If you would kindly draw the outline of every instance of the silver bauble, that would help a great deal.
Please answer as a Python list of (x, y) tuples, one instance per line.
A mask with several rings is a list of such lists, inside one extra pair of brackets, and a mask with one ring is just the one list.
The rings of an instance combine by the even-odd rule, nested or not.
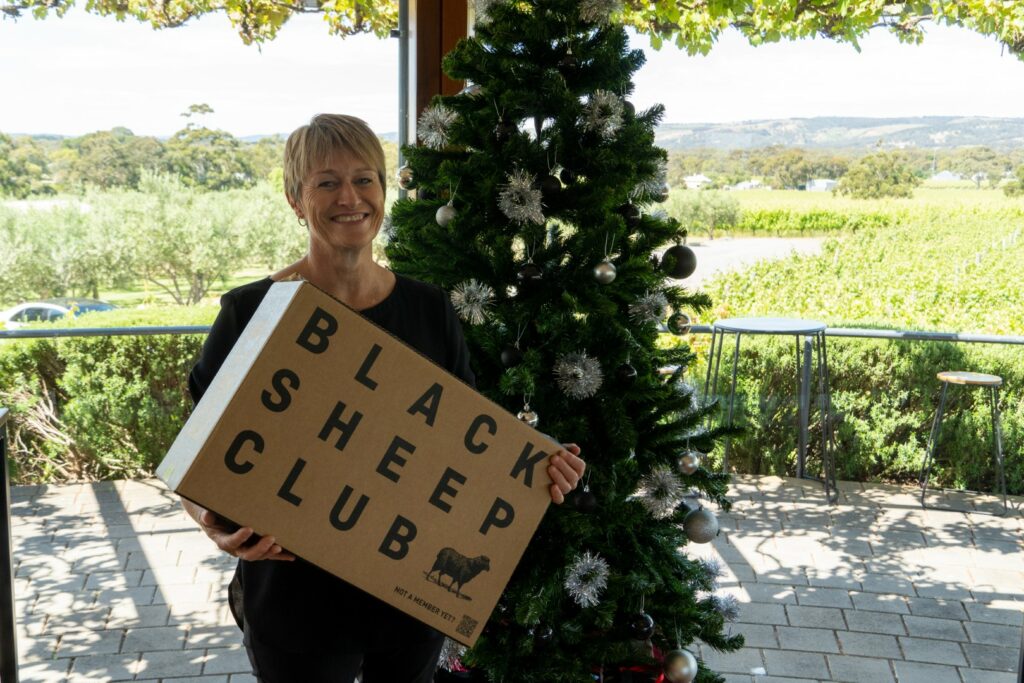
[(694, 450), (689, 450), (679, 459), (679, 469), (682, 474), (687, 475), (692, 475), (698, 470), (701, 464), (701, 453)]
[(412, 169), (408, 164), (405, 164), (399, 168), (396, 175), (399, 187), (404, 190), (408, 191), (416, 188), (416, 183), (414, 177), (414, 173)]
[(595, 266), (593, 270), (593, 274), (596, 281), (601, 284), (606, 285), (612, 283), (615, 279), (617, 274), (617, 270), (614, 264), (610, 261), (606, 259)]
[(539, 423), (539, 416), (534, 410), (526, 409), (517, 413), (517, 418), (531, 427), (536, 427)]
[(435, 217), (436, 222), (442, 227), (446, 227), (457, 215), (457, 211), (451, 203), (448, 203), (438, 208)]
[(478, 95), (482, 92), (482, 88), (480, 85), (467, 81), (465, 86), (460, 90), (459, 95), (467, 96), (472, 97)]
[(684, 530), (689, 540), (696, 543), (707, 543), (713, 540), (719, 534), (719, 524), (716, 516), (710, 511), (703, 508), (692, 511), (686, 515), (683, 522)]
[(695, 657), (688, 650), (682, 649), (669, 651), (664, 657), (663, 664), (665, 679), (670, 683), (692, 683), (696, 678), (699, 668)]
[(685, 335), (689, 333), (691, 329), (692, 321), (690, 317), (685, 313), (681, 312), (676, 312), (668, 319), (667, 326), (669, 330), (676, 335)]

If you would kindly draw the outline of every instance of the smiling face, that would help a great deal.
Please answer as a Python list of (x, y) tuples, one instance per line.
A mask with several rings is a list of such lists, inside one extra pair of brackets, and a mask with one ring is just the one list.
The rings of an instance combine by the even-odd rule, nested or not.
[(299, 217), (309, 222), (310, 249), (346, 250), (358, 250), (369, 248), (381, 225), (384, 215), (384, 192), (377, 169), (348, 150), (338, 150), (313, 165), (301, 182), (300, 197), (288, 199)]

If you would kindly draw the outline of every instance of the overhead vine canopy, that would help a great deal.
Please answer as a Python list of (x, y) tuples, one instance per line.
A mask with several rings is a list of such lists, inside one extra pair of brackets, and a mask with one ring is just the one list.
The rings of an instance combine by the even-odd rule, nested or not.
[[(692, 54), (707, 53), (724, 30), (732, 26), (756, 44), (816, 36), (856, 44), (872, 28), (885, 27), (907, 42), (921, 42), (926, 22), (964, 27), (999, 40), (1020, 58), (1024, 53), (1024, 4), (1015, 0), (935, 0), (931, 2), (893, 2), (889, 0), (670, 0), (626, 0), (617, 18), (649, 37), (656, 48), (669, 41)], [(213, 12), (225, 12), (246, 45), (273, 40), (286, 21), (295, 14), (321, 14), (330, 33), (343, 36), (369, 32), (384, 38), (397, 24), (397, 0), (378, 2), (368, 0), (166, 0), (88, 0), (83, 4), (86, 11), (123, 20), (130, 17), (150, 23), (155, 29), (182, 26), (191, 19)], [(61, 16), (75, 5), (75, 0), (0, 0), (0, 12), (15, 19), (28, 13), (40, 19), (54, 13)]]

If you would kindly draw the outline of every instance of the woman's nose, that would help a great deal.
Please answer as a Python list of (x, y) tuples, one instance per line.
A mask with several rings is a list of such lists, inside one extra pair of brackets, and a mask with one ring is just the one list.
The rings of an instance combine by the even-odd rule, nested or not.
[(340, 184), (337, 200), (339, 204), (350, 206), (355, 206), (359, 201), (359, 195), (354, 184), (349, 182), (344, 182)]

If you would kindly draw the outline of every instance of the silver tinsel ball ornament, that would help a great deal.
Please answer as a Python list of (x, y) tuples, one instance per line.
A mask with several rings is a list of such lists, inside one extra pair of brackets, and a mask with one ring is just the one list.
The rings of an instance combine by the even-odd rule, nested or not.
[(582, 556), (578, 557), (568, 569), (563, 585), (569, 594), (578, 605), (585, 608), (596, 606), (600, 601), (601, 594), (607, 586), (610, 570), (608, 563), (600, 556), (586, 551)]
[(637, 495), (640, 501), (652, 516), (657, 519), (664, 519), (672, 515), (682, 500), (684, 488), (682, 483), (669, 466), (659, 466), (640, 479)]
[(666, 653), (663, 662), (664, 673), (666, 680), (672, 683), (692, 683), (696, 678), (699, 668), (695, 657), (688, 651), (684, 649), (677, 649)]
[(499, 193), (498, 204), (499, 208), (508, 218), (517, 223), (522, 224), (534, 223), (539, 225), (543, 224), (545, 220), (542, 209), (542, 192), (536, 185), (536, 177), (522, 169), (518, 169), (507, 176), (508, 182)]
[(416, 188), (416, 183), (413, 170), (408, 164), (405, 164), (399, 168), (396, 175), (399, 187), (404, 190), (412, 190)]
[(711, 511), (702, 508), (689, 512), (684, 519), (683, 525), (685, 533), (690, 541), (703, 544), (711, 541), (718, 535), (720, 528), (717, 518)]
[(425, 145), (432, 149), (439, 150), (448, 145), (450, 134), (450, 128), (457, 118), (456, 112), (441, 104), (437, 104), (425, 108), (419, 119), (417, 130), (420, 138)]
[(582, 127), (587, 131), (595, 134), (605, 140), (613, 139), (622, 127), (624, 110), (622, 99), (613, 92), (599, 89), (592, 94), (588, 102), (584, 107)]
[(435, 214), (435, 221), (442, 227), (447, 227), (450, 222), (456, 217), (458, 213), (452, 203), (447, 203), (438, 208)]
[(438, 665), (445, 670), (450, 672), (456, 670), (461, 664), (461, 659), (467, 648), (459, 643), (449, 638), (445, 638), (439, 658)]
[(558, 385), (565, 394), (574, 399), (584, 399), (595, 395), (603, 382), (603, 373), (600, 363), (595, 359), (583, 353), (574, 352), (562, 355), (555, 364), (554, 369)]
[(456, 311), (463, 320), (475, 325), (483, 323), (486, 318), (488, 308), (493, 302), (495, 294), (491, 287), (474, 279), (471, 279), (454, 287), (450, 295), (450, 299)]
[(688, 476), (694, 474), (699, 468), (701, 464), (701, 453), (694, 450), (690, 450), (680, 457), (679, 464), (679, 471), (683, 474)]
[(593, 276), (598, 283), (605, 285), (612, 283), (615, 279), (617, 275), (617, 270), (614, 264), (610, 260), (606, 259), (596, 265), (593, 270)]
[(642, 324), (654, 324), (661, 320), (669, 303), (664, 293), (656, 291), (646, 293), (635, 302), (629, 306), (629, 316), (635, 323)]
[(474, 97), (478, 95), (482, 92), (482, 88), (480, 85), (473, 83), (467, 80), (465, 86), (460, 90), (459, 95), (463, 96)]
[(711, 597), (711, 602), (714, 609), (721, 614), (724, 620), (729, 621), (735, 621), (740, 616), (740, 604), (736, 596), (729, 594), (724, 594), (720, 595), (716, 594)]

